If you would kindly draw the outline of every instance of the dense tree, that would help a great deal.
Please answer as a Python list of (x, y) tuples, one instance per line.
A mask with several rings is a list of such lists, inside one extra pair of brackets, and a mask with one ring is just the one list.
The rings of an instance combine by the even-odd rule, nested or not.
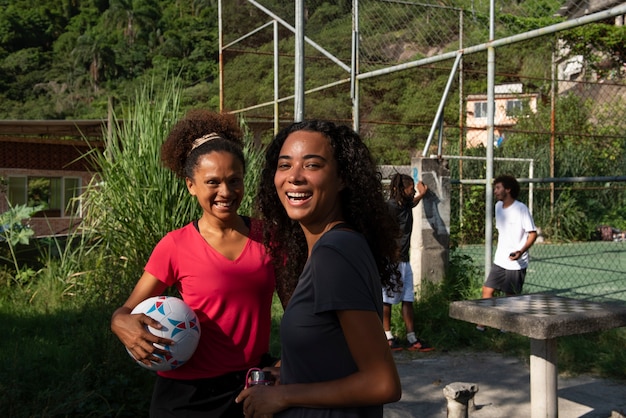
[[(180, 107), (218, 108), (218, 0), (0, 0), (0, 117), (7, 119), (69, 119), (106, 117), (109, 102), (118, 107), (132, 99), (137, 86), (148, 83), (157, 91), (166, 86), (171, 75), (179, 76), (183, 87)], [(517, 125), (508, 131), (505, 146), (493, 150), (497, 157), (531, 156), (535, 161), (535, 177), (547, 177), (553, 162), (556, 176), (608, 176), (622, 173), (626, 158), (624, 138), (625, 103), (598, 99), (582, 84), (568, 94), (560, 94), (553, 115), (548, 98), (551, 90), (553, 52), (584, 56), (586, 76), (620, 87), (624, 81), (626, 29), (603, 22), (496, 48), (496, 84), (520, 83), (526, 91), (541, 95), (537, 113), (520, 115)], [(368, 17), (360, 22), (360, 71), (370, 71), (458, 49), (461, 35), (465, 47), (487, 42), (489, 19), (488, 1), (442, 0), (433, 3), (362, 1), (359, 10)], [(380, 163), (404, 165), (424, 148), (450, 74), (452, 60), (360, 80), (359, 90), (360, 131)], [(239, 42), (223, 51), (225, 109), (251, 108), (244, 116), (272, 121), (274, 106), (257, 107), (262, 103), (271, 103), (274, 97), (274, 33), (270, 16), (244, 0), (222, 0), (224, 45)], [(350, 73), (309, 44), (305, 45), (305, 90), (314, 90), (306, 96), (306, 116), (352, 123)], [(486, 52), (463, 55), (463, 86), (454, 78), (438, 129), (444, 142), (444, 153), (484, 157), (485, 148), (463, 149), (465, 104), (458, 97), (487, 93)], [(342, 62), (350, 65), (352, 41), (351, 1), (306, 0), (305, 7), (306, 35)], [(496, 37), (504, 37), (547, 26), (563, 19), (553, 17), (565, 0), (521, 0), (497, 3)], [(557, 195), (554, 203), (537, 195), (538, 219), (550, 226), (552, 216), (571, 219), (583, 212), (593, 223), (605, 212), (618, 219), (624, 211), (611, 195), (575, 200), (566, 186)], [(282, 98), (294, 95), (295, 44), (293, 31), (281, 23), (278, 27), (278, 94)], [(293, 26), (295, 21), (294, 2), (263, 0), (262, 5)], [(582, 238), (588, 231), (577, 222), (557, 230), (568, 238)], [(483, 178), (485, 170), (484, 163), (464, 165), (464, 177)], [(284, 100), (278, 105), (281, 120), (293, 120), (293, 100)], [(470, 207), (483, 196), (477, 188), (467, 192)], [(550, 138), (553, 121), (557, 151), (551, 162)], [(521, 169), (497, 161), (496, 171)], [(461, 9), (464, 17), (462, 34), (457, 17)], [(438, 138), (434, 138), (429, 154), (436, 151)]]
[[(122, 103), (140, 82), (151, 80), (158, 86), (172, 72), (180, 76), (184, 87), (183, 106), (217, 107), (218, 54), (217, 11), (218, 0), (0, 0), (0, 118), (76, 118), (105, 117), (109, 96), (117, 99), (113, 103)], [(451, 61), (365, 80), (360, 83), (360, 118), (364, 121), (363, 134), (386, 163), (409, 164), (411, 154), (424, 145), (449, 76)], [(225, 44), (240, 39), (236, 46), (223, 51), (225, 106), (229, 110), (248, 107), (271, 101), (274, 95), (273, 31), (270, 25), (250, 36), (245, 36), (270, 20), (267, 15), (244, 0), (222, 1)], [(363, 48), (362, 61), (372, 69), (426, 57), (438, 52), (456, 50), (460, 35), (457, 19), (442, 19), (435, 26), (431, 22), (434, 8), (412, 7), (410, 16), (405, 8), (398, 19), (391, 19), (388, 2), (362, 2), (369, 18), (361, 22), (361, 46), (379, 45), (375, 48)], [(549, 93), (551, 73), (549, 63), (557, 41), (546, 37), (498, 48), (496, 83), (523, 83), (525, 91)], [(345, 63), (350, 63), (351, 27), (351, 1), (306, 1), (306, 35)], [(609, 69), (623, 68), (624, 29), (598, 24), (559, 34), (575, 53), (580, 53), (599, 71), (607, 67), (607, 57), (619, 57)], [(558, 21), (553, 16), (564, 0), (508, 1), (498, 7), (497, 36), (505, 36), (537, 28)], [(486, 90), (486, 54), (480, 53), (463, 57), (463, 91), (454, 82), (444, 109), (443, 122), (448, 129), (456, 129), (460, 123), (458, 95), (483, 94)], [(350, 85), (345, 83), (307, 95), (307, 115), (347, 121), (351, 118)], [(438, 1), (436, 7), (465, 11), (464, 44), (470, 45), (485, 41), (488, 14), (487, 3), (470, 0)], [(349, 73), (307, 44), (305, 88), (310, 89), (349, 78)], [(279, 24), (279, 93), (282, 98), (294, 93), (294, 33)], [(293, 3), (279, 0), (264, 0), (261, 4), (293, 25), (295, 12)], [(282, 119), (292, 119), (292, 102), (282, 102), (279, 111)], [(249, 113), (250, 117), (271, 118), (273, 109), (268, 106)], [(458, 140), (458, 133), (449, 131), (452, 144)], [(411, 33), (407, 28), (419, 28)]]
[(184, 83), (197, 89), (199, 83), (210, 83), (217, 78), (217, 26), (216, 1), (198, 0), (191, 2), (172, 2), (164, 0), (6, 0), (0, 10), (0, 117), (21, 119), (105, 117), (107, 96), (122, 98), (129, 95), (128, 81), (139, 82), (148, 78), (166, 79), (166, 74), (180, 73)]

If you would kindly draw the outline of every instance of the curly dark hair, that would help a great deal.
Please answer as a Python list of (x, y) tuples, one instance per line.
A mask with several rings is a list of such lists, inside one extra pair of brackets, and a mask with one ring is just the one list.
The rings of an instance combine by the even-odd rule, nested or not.
[(412, 177), (405, 174), (397, 173), (391, 178), (390, 184), (390, 198), (394, 200), (397, 204), (403, 206), (409, 203), (413, 200), (413, 196), (405, 194), (405, 188), (415, 183)]
[(503, 187), (510, 190), (510, 194), (513, 199), (517, 199), (519, 195), (520, 191), (520, 187), (519, 183), (515, 177), (511, 175), (501, 175), (496, 177), (493, 181), (494, 185), (498, 183), (502, 184)]
[(277, 275), (277, 292), (282, 304), (286, 305), (293, 292), (307, 259), (308, 251), (304, 234), (298, 222), (290, 219), (280, 201), (274, 184), (274, 180), (280, 151), (287, 137), (292, 133), (298, 131), (319, 132), (329, 139), (337, 163), (338, 173), (345, 186), (340, 193), (343, 216), (353, 229), (364, 235), (375, 258), (383, 287), (397, 289), (399, 285), (398, 255), (396, 239), (398, 230), (397, 224), (391, 215), (384, 198), (380, 174), (368, 148), (351, 128), (325, 121), (313, 120), (294, 123), (281, 130), (267, 148), (264, 167), (261, 174), (257, 204), (259, 210), (265, 220), (264, 225), (265, 229), (264, 238), (274, 262)]
[[(195, 109), (190, 111), (179, 121), (174, 126), (161, 147), (161, 158), (163, 165), (171, 170), (180, 178), (192, 178), (200, 156), (216, 151), (225, 151), (231, 153), (239, 159), (243, 165), (245, 172), (245, 160), (243, 152), (243, 134), (234, 115), (218, 113), (203, 109)], [(216, 138), (203, 143), (194, 148), (194, 141), (212, 133), (217, 134)]]

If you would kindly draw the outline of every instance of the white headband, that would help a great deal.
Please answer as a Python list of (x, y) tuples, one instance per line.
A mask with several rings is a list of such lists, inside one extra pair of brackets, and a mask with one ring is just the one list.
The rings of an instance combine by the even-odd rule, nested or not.
[(196, 139), (193, 141), (192, 146), (188, 153), (190, 153), (195, 149), (201, 145), (205, 143), (214, 139), (221, 138), (221, 137), (218, 133), (212, 132)]

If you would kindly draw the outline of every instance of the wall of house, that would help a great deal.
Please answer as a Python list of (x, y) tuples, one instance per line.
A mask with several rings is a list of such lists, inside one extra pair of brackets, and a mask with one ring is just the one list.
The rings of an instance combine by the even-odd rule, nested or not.
[[(102, 142), (94, 142), (88, 143), (83, 140), (69, 140), (42, 138), (7, 136), (0, 135), (0, 213), (8, 210), (7, 188), (6, 179), (11, 176), (30, 177), (69, 177), (80, 178), (82, 191), (91, 181), (95, 173), (94, 167), (89, 159), (84, 157), (93, 147), (102, 149)], [(72, 231), (83, 219), (79, 216), (49, 216), (45, 213), (40, 213), (30, 219), (29, 224), (34, 231), (36, 236), (63, 235)]]
[[(494, 143), (501, 135), (505, 135), (506, 128), (512, 128), (516, 123), (516, 118), (507, 114), (507, 102), (511, 100), (521, 100), (529, 107), (529, 111), (536, 112), (537, 106), (537, 95), (533, 94), (511, 94), (507, 95), (496, 95), (494, 98), (495, 107), (494, 122)], [(475, 104), (481, 102), (487, 102), (487, 95), (469, 95), (466, 100), (466, 147), (487, 146), (488, 135), (487, 126), (487, 117), (476, 117), (475, 112)]]
[[(82, 217), (70, 216), (56, 217), (58, 216), (49, 216), (44, 212), (35, 214), (30, 220), (29, 225), (38, 237), (52, 235), (66, 235), (82, 222)], [(43, 177), (77, 177), (81, 179), (81, 189), (84, 190), (87, 185), (92, 181), (93, 174), (83, 171), (51, 170), (15, 169), (8, 169), (0, 168), (0, 177), (5, 179), (10, 176)], [(9, 208), (6, 196), (6, 187), (0, 187), (0, 213), (7, 211)]]

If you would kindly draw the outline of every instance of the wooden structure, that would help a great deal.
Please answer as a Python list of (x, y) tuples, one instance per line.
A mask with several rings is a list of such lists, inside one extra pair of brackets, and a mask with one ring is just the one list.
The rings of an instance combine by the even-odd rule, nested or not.
[[(8, 210), (11, 193), (10, 189), (12, 182), (28, 184), (29, 179), (72, 179), (71, 184), (78, 184), (81, 192), (96, 174), (88, 159), (82, 157), (93, 148), (104, 149), (103, 135), (106, 131), (106, 120), (78, 120), (74, 121), (58, 120), (2, 120), (0, 124), (0, 213)], [(30, 225), (36, 236), (59, 235), (66, 234), (81, 221), (82, 208), (78, 207), (70, 214), (65, 212), (65, 208), (40, 212), (30, 220)], [(13, 204), (25, 203), (20, 199)]]

